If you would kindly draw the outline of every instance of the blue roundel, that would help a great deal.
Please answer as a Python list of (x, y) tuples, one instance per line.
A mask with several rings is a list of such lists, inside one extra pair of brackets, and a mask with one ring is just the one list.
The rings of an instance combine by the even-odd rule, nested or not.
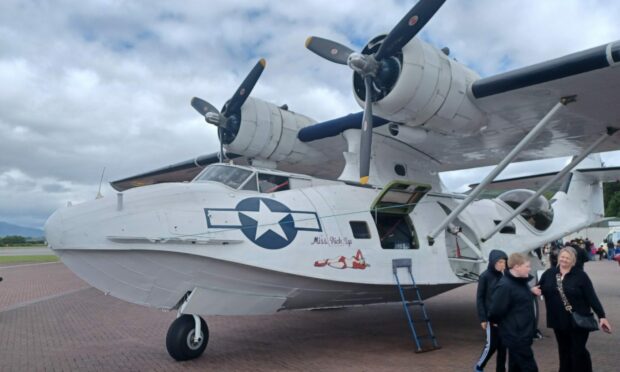
[(245, 199), (238, 203), (235, 209), (239, 212), (239, 219), (242, 225), (241, 230), (248, 239), (261, 247), (268, 249), (278, 249), (288, 246), (295, 238), (297, 233), (291, 211), (287, 206), (273, 199), (254, 197)]

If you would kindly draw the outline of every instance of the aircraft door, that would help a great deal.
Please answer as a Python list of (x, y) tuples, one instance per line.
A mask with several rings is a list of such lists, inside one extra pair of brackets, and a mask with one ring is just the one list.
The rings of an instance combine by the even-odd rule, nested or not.
[(431, 187), (430, 185), (416, 183), (408, 181), (393, 181), (387, 184), (383, 190), (374, 201), (371, 207), (371, 212), (377, 228), (382, 249), (419, 249), (419, 241), (413, 224), (410, 217), (412, 211), (420, 200), (430, 191)]

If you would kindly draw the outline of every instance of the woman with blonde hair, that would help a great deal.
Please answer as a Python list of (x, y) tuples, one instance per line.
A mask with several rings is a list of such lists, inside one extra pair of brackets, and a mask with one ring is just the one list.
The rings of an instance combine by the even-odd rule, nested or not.
[(605, 316), (604, 310), (594, 290), (591, 280), (583, 270), (576, 267), (577, 257), (575, 250), (571, 247), (565, 247), (559, 251), (557, 266), (549, 269), (542, 275), (539, 285), (544, 297), (547, 313), (547, 328), (553, 328), (558, 346), (560, 368), (559, 372), (585, 372), (592, 371), (591, 358), (586, 346), (590, 330), (578, 326), (573, 319), (573, 312), (583, 316), (591, 315), (592, 309), (599, 319), (598, 324), (603, 331), (611, 334), (611, 327)]

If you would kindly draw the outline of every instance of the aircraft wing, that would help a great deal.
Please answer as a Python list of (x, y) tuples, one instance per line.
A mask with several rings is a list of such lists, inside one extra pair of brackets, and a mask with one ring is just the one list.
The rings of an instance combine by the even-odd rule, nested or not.
[[(577, 155), (610, 127), (620, 128), (620, 41), (505, 73), (481, 79), (472, 84), (470, 95), (477, 106), (488, 113), (489, 121), (485, 130), (471, 137), (437, 136), (415, 147), (440, 161), (442, 170), (450, 170), (497, 164), (552, 108), (563, 97), (576, 95), (576, 101), (562, 108), (545, 128), (521, 153), (514, 161), (520, 161)], [(601, 144), (595, 151), (600, 152), (620, 149), (620, 133)]]
[[(167, 182), (179, 182), (190, 181), (208, 165), (219, 162), (219, 153), (212, 153), (184, 161), (151, 171), (119, 180), (110, 182), (110, 184), (116, 191), (123, 191), (135, 187)], [(226, 155), (230, 159), (239, 158), (241, 155), (229, 154)], [(242, 159), (234, 161), (237, 164), (245, 164)]]
[[(537, 190), (560, 171), (553, 171), (544, 173), (536, 174), (525, 176), (499, 179), (494, 181), (485, 188), (486, 191), (493, 190), (502, 191), (516, 189), (530, 189)], [(578, 169), (577, 171), (591, 177), (593, 180), (603, 182), (620, 182), (620, 167), (598, 167), (596, 168), (590, 168)], [(550, 189), (554, 190), (567, 187), (568, 185), (564, 187), (559, 186), (566, 183), (566, 179), (570, 177), (569, 173), (556, 182)], [(479, 185), (476, 183), (468, 185), (472, 190)]]

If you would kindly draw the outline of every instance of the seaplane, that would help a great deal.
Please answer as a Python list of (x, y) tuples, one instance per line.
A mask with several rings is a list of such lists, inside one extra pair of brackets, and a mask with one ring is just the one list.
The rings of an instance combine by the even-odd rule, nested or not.
[[(333, 308), (402, 301), (396, 284), (398, 263), (408, 263), (423, 299), (475, 281), (487, 265), (489, 250), (499, 247), (508, 253), (529, 251), (603, 219), (602, 182), (618, 179), (618, 168), (604, 168), (594, 153), (620, 149), (620, 139), (614, 134), (620, 126), (620, 40), (523, 68), (483, 78), (451, 57), (447, 48), (439, 49), (416, 37), (445, 1), (420, 0), (388, 33), (374, 37), (359, 51), (321, 37), (308, 37), (305, 47), (322, 58), (353, 69), (353, 95), (364, 111), (322, 122), (249, 95), (267, 64), (261, 59), (221, 110), (197, 97), (190, 103), (208, 123), (217, 126), (220, 148), (216, 152), (110, 183), (118, 192), (115, 197), (106, 197), (57, 209), (45, 224), (47, 243), (73, 272), (99, 290), (128, 302), (177, 312), (178, 316), (169, 328), (165, 345), (175, 360), (189, 360), (203, 354), (210, 334), (203, 316), (265, 314), (287, 310)], [(536, 176), (536, 189), (524, 188), (532, 178), (501, 179), (497, 177), (512, 162), (571, 156), (564, 168)], [(439, 172), (496, 165), (468, 194), (447, 191), (439, 176)], [(482, 198), (480, 193), (498, 184), (515, 187), (492, 198)], [(559, 188), (549, 200), (543, 193), (557, 183)]]

